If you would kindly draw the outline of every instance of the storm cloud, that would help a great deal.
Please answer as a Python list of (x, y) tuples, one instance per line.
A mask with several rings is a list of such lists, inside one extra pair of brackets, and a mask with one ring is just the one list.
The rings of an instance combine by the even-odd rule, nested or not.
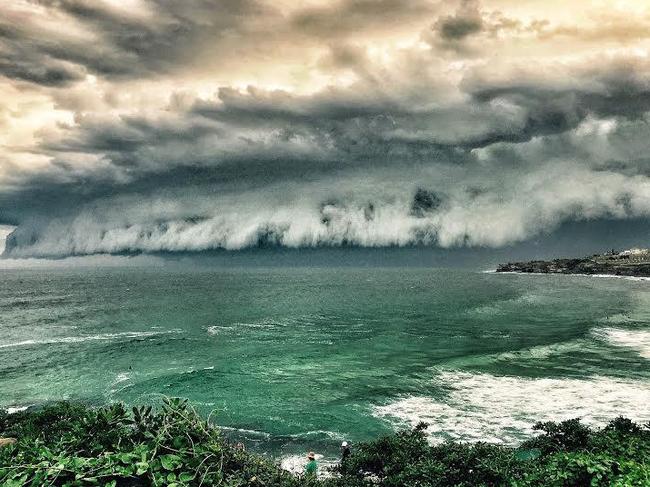
[[(639, 33), (639, 22), (650, 27), (650, 15), (644, 6), (631, 1), (619, 11), (578, 1), (571, 9), (575, 24), (567, 25), (567, 17), (547, 17), (533, 2), (514, 4), (505, 0), (448, 2), (365, 0), (314, 3), (302, 8), (288, 2), (194, 0), (183, 3), (147, 0), (91, 2), (66, 0), (57, 2), (21, 2), (0, 8), (0, 84), (7, 89), (0, 97), (0, 224), (17, 226), (7, 240), (5, 256), (20, 257), (222, 249), (277, 246), (503, 246), (551, 232), (567, 222), (604, 219), (634, 219), (650, 217), (650, 175), (647, 156), (650, 115), (650, 66), (647, 37), (622, 35), (628, 22)], [(600, 38), (592, 33), (599, 29), (609, 33)]]

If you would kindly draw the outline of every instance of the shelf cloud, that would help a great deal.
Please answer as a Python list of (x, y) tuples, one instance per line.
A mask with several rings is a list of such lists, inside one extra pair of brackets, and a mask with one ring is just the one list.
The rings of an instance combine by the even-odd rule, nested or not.
[(611, 6), (581, 0), (562, 7), (562, 15), (533, 1), (488, 0), (459, 2), (368, 0), (321, 2), (190, 0), (181, 3), (162, 0), (100, 1), (62, 0), (13, 2), (0, 8), (0, 225), (16, 226), (6, 240), (5, 256), (17, 258), (115, 253), (236, 249), (260, 246), (404, 246), (408, 245), (501, 247), (553, 231), (566, 222), (605, 219), (636, 219), (650, 216), (650, 176), (648, 154), (650, 98), (650, 11), (644, 2), (627, 1)]

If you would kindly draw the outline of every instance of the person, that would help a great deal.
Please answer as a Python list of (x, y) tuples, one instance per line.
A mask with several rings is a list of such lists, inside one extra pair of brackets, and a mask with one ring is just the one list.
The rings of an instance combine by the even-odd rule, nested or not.
[(315, 459), (315, 453), (313, 452), (309, 452), (307, 457), (308, 461), (305, 467), (305, 475), (315, 477), (317, 474), (318, 467), (317, 463)]
[(347, 441), (343, 441), (341, 445), (341, 462), (343, 462), (350, 456), (351, 452), (350, 446), (348, 442)]

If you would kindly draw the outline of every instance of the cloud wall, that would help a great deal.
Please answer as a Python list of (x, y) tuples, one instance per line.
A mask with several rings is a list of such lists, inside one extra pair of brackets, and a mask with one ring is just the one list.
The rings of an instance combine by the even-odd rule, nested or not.
[(649, 217), (650, 9), (644, 2), (622, 1), (615, 5), (581, 0), (559, 9), (533, 1), (487, 0), (436, 1), (350, 0), (296, 4), (292, 2), (190, 0), (181, 3), (153, 0), (126, 2), (64, 0), (57, 2), (11, 2), (0, 9), (0, 223), (17, 227), (7, 239), (5, 255), (17, 258), (112, 253), (237, 249), (259, 246), (381, 246), (500, 247), (548, 233), (567, 222), (606, 219), (634, 220)]

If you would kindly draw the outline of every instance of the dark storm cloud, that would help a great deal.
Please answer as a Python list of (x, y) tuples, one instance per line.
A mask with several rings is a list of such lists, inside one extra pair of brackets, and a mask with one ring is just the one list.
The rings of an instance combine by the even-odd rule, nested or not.
[[(443, 228), (446, 211), (453, 215), (453, 205), (499, 206), (504, 194), (494, 193), (495, 180), (478, 168), (472, 149), (497, 144), (528, 141), (536, 137), (548, 137), (564, 133), (584, 120), (588, 111), (575, 109), (575, 93), (567, 95), (572, 104), (560, 98), (554, 111), (544, 106), (552, 97), (558, 100), (558, 93), (542, 95), (531, 88), (523, 98), (518, 90), (502, 88), (499, 92), (474, 92), (477, 105), (470, 109), (458, 106), (445, 113), (410, 111), (393, 100), (385, 105), (378, 101), (357, 107), (320, 95), (305, 99), (278, 92), (238, 94), (221, 91), (219, 101), (197, 103), (190, 111), (177, 113), (169, 119), (154, 120), (126, 116), (110, 122), (80, 119), (71, 136), (46, 147), (63, 159), (68, 152), (102, 153), (112, 165), (125, 170), (125, 182), (118, 184), (97, 174), (78, 174), (76, 184), (56, 180), (62, 175), (71, 176), (64, 166), (55, 164), (49, 185), (46, 179), (31, 182), (35, 189), (10, 198), (27, 206), (15, 209), (14, 220), (45, 211), (34, 208), (29, 192), (42, 191), (36, 200), (50, 207), (48, 224), (41, 219), (25, 220), (8, 244), (8, 251), (20, 254), (20, 249), (45, 255), (102, 251), (133, 250), (231, 248), (272, 242), (292, 246), (351, 243), (369, 245), (405, 242), (428, 243), (500, 243), (513, 237), (495, 232), (487, 239), (470, 227), (460, 233)], [(302, 218), (315, 218), (320, 228), (312, 238), (307, 226), (294, 238), (292, 224), (276, 216), (287, 203), (311, 186)], [(465, 190), (443, 198), (444, 188), (439, 179), (450, 169), (440, 170), (445, 165), (459, 166), (482, 176)], [(585, 208), (603, 204), (602, 214), (638, 215), (638, 197), (630, 196), (632, 189), (624, 188), (608, 197), (611, 203), (589, 202)], [(489, 105), (499, 98), (516, 107), (514, 119), (495, 126)], [(250, 233), (241, 234), (229, 215), (210, 208), (228, 208), (232, 197), (237, 201), (233, 218), (250, 220)], [(394, 211), (409, 229), (403, 237), (387, 236), (382, 232), (396, 221), (384, 219)], [(465, 131), (444, 142), (435, 125), (442, 121), (464, 127)], [(56, 229), (79, 227), (98, 234), (89, 242)], [(386, 183), (378, 168), (383, 166), (387, 172), (397, 170), (406, 180), (398, 185)], [(360, 177), (372, 182), (378, 192), (363, 190), (354, 181)], [(139, 205), (163, 208), (149, 213), (143, 220), (140, 210), (133, 212)], [(343, 177), (356, 191), (326, 189), (331, 185), (340, 186)], [(487, 105), (485, 116), (477, 120), (478, 105)], [(475, 137), (466, 136), (472, 122), (478, 125)], [(436, 169), (431, 177), (422, 178), (428, 165)], [(69, 216), (69, 204), (84, 210)], [(278, 192), (292, 197), (276, 203)], [(472, 116), (449, 119), (465, 110)], [(566, 145), (554, 157), (571, 153)], [(440, 233), (450, 231), (449, 240), (440, 240)], [(492, 164), (503, 165), (503, 161), (493, 157)], [(61, 217), (53, 219), (58, 204)], [(261, 203), (272, 213), (260, 212)], [(532, 92), (540, 99), (531, 104)], [(477, 183), (488, 187), (476, 192)], [(123, 197), (114, 200), (115, 190)], [(578, 170), (579, 178), (587, 177)]]
[(483, 18), (478, 0), (461, 0), (455, 13), (451, 15), (442, 16), (433, 24), (431, 32), (424, 35), (424, 39), (433, 46), (445, 50), (461, 53), (466, 55), (471, 53), (475, 50), (468, 44), (472, 37), (480, 33), (487, 28), (489, 24)]
[[(86, 72), (112, 78), (135, 78), (174, 71), (183, 66), (201, 61), (196, 58), (206, 56), (208, 47), (214, 54), (220, 53), (220, 47), (249, 34), (250, 22), (262, 18), (272, 21), (278, 12), (254, 0), (189, 0), (182, 2), (154, 0), (147, 3), (147, 14), (137, 16), (127, 10), (118, 10), (100, 2), (84, 0), (62, 0), (34, 2), (60, 23), (62, 29), (58, 29), (56, 20), (47, 30), (41, 23), (33, 22), (29, 16), (21, 17), (18, 24), (11, 15), (0, 16), (0, 73), (6, 76), (46, 85), (64, 84), (77, 79)], [(71, 35), (65, 28), (66, 23), (82, 30), (79, 35)]]
[[(126, 10), (101, 2), (63, 0), (35, 4), (71, 27), (57, 30), (45, 21), (0, 19), (0, 71), (8, 80), (30, 81), (34, 102), (56, 120), (27, 138), (19, 132), (0, 162), (0, 222), (19, 225), (7, 243), (7, 253), (14, 256), (238, 249), (254, 246), (308, 247), (326, 245), (395, 246), (418, 244), (449, 246), (502, 246), (552, 230), (568, 220), (650, 216), (650, 184), (646, 169), (650, 90), (650, 66), (645, 57), (616, 51), (597, 57), (573, 55), (557, 60), (545, 52), (536, 62), (503, 61), (485, 45), (511, 50), (521, 38), (536, 39), (551, 26), (514, 19), (472, 0), (449, 4), (418, 1), (346, 0), (288, 9), (259, 1), (146, 1)], [(264, 85), (255, 70), (228, 85), (210, 82), (210, 75), (223, 76), (221, 62), (253, 66), (261, 58), (266, 71), (285, 64), (285, 49), (303, 49), (304, 59)], [(39, 118), (30, 102), (0, 107), (4, 128), (21, 116)], [(390, 36), (403, 31), (403, 45), (381, 44), (381, 35)], [(194, 74), (203, 75), (196, 92), (190, 90)]]
[[(577, 80), (570, 85), (533, 79), (526, 83), (510, 80), (499, 82), (481, 78), (480, 74), (469, 74), (462, 85), (471, 99), (447, 104), (438, 104), (429, 109), (423, 109), (421, 99), (414, 102), (402, 94), (409, 91), (407, 80), (396, 91), (376, 90), (373, 84), (360, 83), (347, 89), (329, 90), (310, 96), (297, 96), (278, 91), (250, 90), (244, 93), (230, 89), (220, 89), (218, 100), (198, 102), (193, 109), (193, 113), (237, 127), (278, 129), (274, 134), (278, 139), (291, 141), (293, 135), (302, 135), (323, 149), (337, 149), (336, 156), (357, 154), (360, 160), (371, 158), (375, 161), (379, 154), (395, 155), (401, 151), (404, 159), (416, 158), (433, 154), (439, 155), (443, 149), (464, 151), (483, 147), (498, 142), (524, 142), (536, 137), (562, 133), (575, 128), (589, 116), (634, 119), (650, 110), (650, 86), (645, 80), (647, 66), (637, 66), (618, 61), (609, 63), (604, 61), (602, 66), (585, 68), (581, 65), (565, 68), (564, 77)], [(427, 147), (431, 152), (420, 152)]]
[(339, 0), (320, 6), (302, 9), (293, 15), (290, 19), (292, 27), (311, 36), (319, 36), (335, 38), (359, 30), (370, 30), (378, 28), (390, 29), (394, 25), (420, 19), (424, 16), (431, 16), (437, 9), (437, 4), (433, 2), (424, 0)]
[[(398, 93), (379, 93), (366, 86), (327, 90), (313, 95), (294, 95), (286, 92), (251, 89), (245, 92), (223, 87), (213, 101), (200, 99), (186, 109), (168, 110), (157, 116), (78, 116), (76, 123), (61, 136), (41, 144), (41, 150), (55, 158), (49, 176), (53, 182), (70, 179), (84, 181), (84, 190), (89, 191), (96, 176), (100, 194), (104, 184), (111, 186), (113, 174), (109, 169), (95, 174), (69, 171), (65, 162), (69, 153), (101, 154), (109, 166), (123, 175), (122, 189), (143, 190), (144, 180), (152, 182), (152, 186), (165, 187), (179, 181), (193, 184), (257, 184), (281, 180), (297, 180), (322, 177), (329, 172), (355, 169), (436, 164), (473, 165), (477, 161), (471, 151), (496, 144), (523, 143), (536, 137), (551, 136), (575, 129), (589, 116), (635, 118), (650, 108), (643, 103), (649, 97), (643, 85), (622, 80), (611, 74), (599, 81), (598, 89), (563, 87), (550, 88), (546, 85), (498, 83), (476, 77), (465, 82), (469, 100), (424, 110)], [(44, 178), (34, 186), (47, 185)], [(638, 102), (626, 104), (632, 98)]]
[(446, 40), (457, 40), (462, 39), (472, 34), (481, 31), (482, 25), (480, 18), (463, 18), (453, 17), (455, 18), (450, 18), (440, 23), (439, 27), (441, 36)]
[[(112, 79), (134, 79), (178, 72), (183, 68), (202, 69), (247, 55), (263, 59), (284, 46), (324, 37), (339, 39), (343, 33), (358, 33), (370, 30), (385, 30), (404, 22), (415, 21), (434, 12), (435, 4), (426, 0), (401, 1), (393, 0), (346, 0), (315, 8), (295, 9), (288, 18), (268, 3), (256, 0), (187, 0), (180, 2), (165, 0), (148, 0), (144, 12), (136, 12), (89, 0), (34, 1), (43, 11), (43, 16), (52, 16), (52, 25), (46, 28), (39, 22), (32, 21), (30, 14), (22, 16), (10, 15), (8, 5), (6, 15), (0, 15), (0, 75), (46, 85), (65, 85), (89, 73)], [(72, 33), (67, 32), (66, 25), (73, 25)]]
[(85, 69), (77, 65), (53, 59), (47, 56), (40, 56), (36, 54), (27, 52), (21, 49), (15, 49), (11, 52), (0, 56), (0, 73), (3, 75), (13, 79), (30, 82), (46, 86), (65, 86), (77, 81), (82, 80), (86, 74)]
[(478, 8), (478, 2), (474, 0), (464, 0), (459, 8), (458, 12), (454, 15), (445, 17), (439, 20), (436, 25), (440, 35), (445, 41), (456, 41), (461, 40), (468, 36), (481, 31), (483, 27), (483, 21)]

